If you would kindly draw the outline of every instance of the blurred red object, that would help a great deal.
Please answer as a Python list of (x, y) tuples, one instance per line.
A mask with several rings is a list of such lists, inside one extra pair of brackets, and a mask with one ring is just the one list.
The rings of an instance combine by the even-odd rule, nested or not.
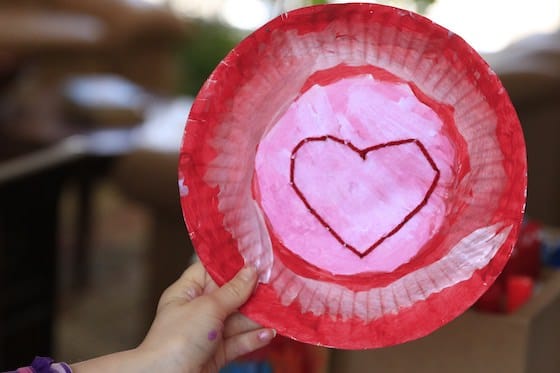
[(506, 310), (509, 314), (515, 311), (527, 302), (531, 297), (533, 293), (534, 283), (534, 279), (528, 276), (517, 276), (513, 275), (506, 278)]
[(505, 290), (503, 282), (497, 279), (490, 287), (479, 299), (476, 303), (475, 306), (476, 309), (484, 312), (495, 313), (502, 313), (504, 309), (505, 297)]
[(516, 310), (530, 299), (532, 294), (535, 281), (539, 278), (541, 263), (540, 253), (542, 242), (541, 232), (543, 227), (539, 222), (531, 221), (525, 221), (522, 225), (517, 243), (513, 249), (512, 254), (503, 271), (492, 286), (481, 296), (474, 306), (475, 309), (485, 312), (498, 313), (510, 313)]
[(267, 361), (272, 367), (274, 372), (307, 373), (324, 373), (328, 371), (329, 349), (323, 347), (306, 344), (281, 336), (277, 336), (269, 345), (240, 359), (240, 361)]
[(542, 225), (534, 221), (525, 221), (521, 228), (518, 241), (513, 250), (512, 254), (503, 271), (501, 276), (504, 278), (515, 275), (527, 276), (537, 280), (539, 276), (541, 266), (540, 251), (542, 242), (541, 235)]

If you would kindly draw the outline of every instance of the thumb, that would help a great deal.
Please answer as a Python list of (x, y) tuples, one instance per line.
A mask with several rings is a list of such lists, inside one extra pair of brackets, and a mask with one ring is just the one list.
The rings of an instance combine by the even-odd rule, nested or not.
[(244, 267), (241, 271), (237, 273), (235, 277), (223, 286), (212, 293), (212, 296), (216, 302), (220, 307), (220, 309), (226, 316), (236, 310), (246, 302), (252, 293), (256, 284), (257, 276), (255, 268), (251, 267)]

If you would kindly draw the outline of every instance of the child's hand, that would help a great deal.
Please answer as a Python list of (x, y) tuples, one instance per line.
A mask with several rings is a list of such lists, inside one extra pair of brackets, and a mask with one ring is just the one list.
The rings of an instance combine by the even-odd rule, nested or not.
[(159, 303), (156, 317), (145, 339), (138, 348), (73, 365), (74, 372), (100, 371), (121, 371), (180, 372), (216, 372), (226, 363), (240, 356), (267, 345), (275, 335), (275, 330), (263, 328), (235, 311), (251, 296), (256, 283), (256, 274), (254, 269), (246, 268), (241, 271), (228, 283), (219, 289), (204, 269), (198, 262), (186, 270), (179, 280), (167, 289), (162, 296)]
[(204, 269), (202, 265), (198, 263), (189, 268), (176, 283), (166, 290), (160, 300), (156, 318), (145, 340), (140, 346), (140, 350), (149, 351), (163, 357), (167, 363), (161, 372), (217, 372), (225, 363), (268, 344), (276, 333), (270, 329), (262, 329), (258, 325), (235, 311), (250, 297), (256, 284), (256, 274), (253, 268), (245, 268), (238, 273), (236, 277), (219, 289)]

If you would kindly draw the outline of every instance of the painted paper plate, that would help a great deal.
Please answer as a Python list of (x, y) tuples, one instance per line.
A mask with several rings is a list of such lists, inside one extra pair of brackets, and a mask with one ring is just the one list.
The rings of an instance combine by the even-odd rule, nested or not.
[(492, 283), (508, 259), (518, 233), (526, 196), (526, 163), (524, 142), (517, 116), (499, 80), (482, 58), (457, 35), (412, 12), (374, 4), (340, 4), (304, 8), (281, 15), (246, 38), (218, 65), (196, 98), (186, 125), (179, 163), (179, 184), (185, 221), (198, 255), (219, 285), (230, 279), (247, 262), (258, 268), (260, 285), (242, 311), (256, 321), (298, 341), (341, 348), (356, 349), (393, 345), (424, 336), (463, 313)]

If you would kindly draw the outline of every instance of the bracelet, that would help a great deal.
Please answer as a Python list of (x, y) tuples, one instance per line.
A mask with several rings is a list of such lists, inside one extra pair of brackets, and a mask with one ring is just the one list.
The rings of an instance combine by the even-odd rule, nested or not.
[(34, 358), (34, 359), (30, 367), (20, 368), (15, 371), (17, 373), (72, 373), (71, 368), (65, 363), (54, 363), (54, 359), (47, 357), (42, 357), (38, 356)]

